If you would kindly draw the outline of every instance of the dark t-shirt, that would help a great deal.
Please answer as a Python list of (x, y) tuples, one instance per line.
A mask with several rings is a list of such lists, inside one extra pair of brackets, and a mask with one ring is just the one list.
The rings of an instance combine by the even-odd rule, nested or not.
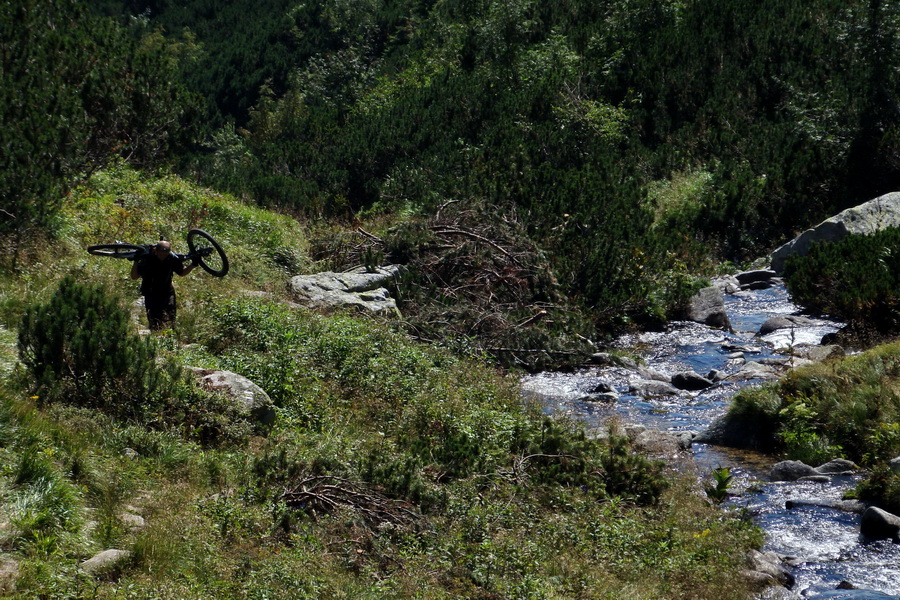
[(159, 298), (171, 294), (174, 290), (172, 283), (172, 278), (174, 273), (182, 275), (186, 267), (182, 262), (169, 253), (164, 260), (160, 260), (154, 256), (150, 256), (138, 264), (138, 272), (142, 278), (141, 287), (141, 295)]

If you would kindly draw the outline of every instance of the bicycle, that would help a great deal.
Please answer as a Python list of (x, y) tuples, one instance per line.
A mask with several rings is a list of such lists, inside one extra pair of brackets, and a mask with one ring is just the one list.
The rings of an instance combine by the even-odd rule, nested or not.
[[(230, 265), (227, 256), (222, 248), (214, 238), (202, 229), (191, 229), (187, 234), (187, 244), (190, 252), (184, 254), (172, 253), (175, 258), (182, 261), (190, 260), (195, 261), (208, 273), (216, 277), (223, 277), (228, 273)], [(91, 255), (132, 260), (140, 260), (150, 254), (155, 244), (140, 245), (120, 242), (88, 246), (87, 250)]]

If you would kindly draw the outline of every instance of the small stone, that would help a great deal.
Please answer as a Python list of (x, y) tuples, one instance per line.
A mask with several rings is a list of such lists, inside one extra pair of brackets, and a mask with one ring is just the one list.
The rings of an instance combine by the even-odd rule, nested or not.
[(81, 568), (88, 573), (97, 576), (112, 570), (131, 557), (132, 553), (128, 551), (116, 549), (109, 549), (99, 553), (91, 558), (81, 563)]
[(0, 595), (7, 593), (15, 592), (16, 586), (16, 581), (19, 576), (19, 563), (15, 560), (11, 558), (0, 558)]
[(800, 477), (797, 481), (817, 483), (828, 483), (832, 480), (829, 476), (825, 475), (812, 475), (810, 476), (806, 476)]
[(635, 394), (644, 397), (651, 397), (671, 395), (678, 395), (678, 390), (672, 385), (665, 382), (654, 380), (639, 380), (630, 383), (630, 391)]
[(714, 383), (706, 378), (692, 371), (687, 371), (674, 374), (672, 378), (672, 385), (679, 389), (690, 391), (699, 391), (711, 387)]
[(131, 513), (123, 513), (120, 517), (123, 524), (127, 527), (132, 530), (136, 530), (141, 529), (146, 525), (145, 519), (139, 515)]
[(590, 394), (595, 394), (614, 393), (615, 389), (612, 385), (606, 382), (599, 382), (591, 389), (589, 391)]
[(577, 401), (592, 403), (613, 404), (618, 401), (618, 394), (612, 392), (591, 394), (582, 397)]
[(728, 375), (724, 371), (716, 369), (711, 369), (706, 375), (707, 379), (713, 382), (719, 382), (725, 379), (726, 375)]

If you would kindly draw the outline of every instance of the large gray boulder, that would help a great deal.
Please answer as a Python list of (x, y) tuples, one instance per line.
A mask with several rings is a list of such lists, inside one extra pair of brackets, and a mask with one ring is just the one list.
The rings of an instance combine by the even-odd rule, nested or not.
[(385, 286), (392, 284), (400, 273), (400, 267), (396, 265), (383, 266), (370, 271), (362, 267), (343, 273), (325, 272), (309, 275), (299, 275), (290, 279), (289, 290), (298, 303), (313, 309), (331, 310), (347, 307), (352, 307), (364, 312), (389, 316), (400, 316), (396, 303)]
[(872, 539), (891, 539), (896, 542), (900, 542), (900, 517), (876, 507), (869, 507), (863, 514), (861, 519), (860, 532), (863, 536)]
[(229, 371), (189, 367), (188, 369), (194, 374), (201, 386), (208, 391), (221, 393), (233, 401), (238, 413), (243, 415), (248, 419), (264, 425), (271, 425), (274, 421), (276, 416), (272, 400), (264, 390), (252, 381), (241, 375)]
[(805, 256), (815, 242), (835, 242), (850, 234), (870, 234), (886, 228), (900, 226), (900, 192), (893, 192), (860, 205), (846, 210), (824, 221), (815, 227), (804, 232), (800, 236), (778, 248), (770, 255), (771, 269), (780, 274), (783, 270), (786, 259), (791, 256)]
[(709, 286), (698, 291), (690, 300), (684, 316), (688, 320), (705, 324), (712, 327), (730, 329), (730, 324), (725, 309), (723, 296), (720, 288), (716, 286)]

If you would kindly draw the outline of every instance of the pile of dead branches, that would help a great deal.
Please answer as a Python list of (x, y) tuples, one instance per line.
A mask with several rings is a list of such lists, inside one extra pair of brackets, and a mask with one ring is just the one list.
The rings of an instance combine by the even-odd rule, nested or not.
[(279, 500), (290, 509), (304, 512), (314, 519), (327, 514), (349, 511), (359, 516), (369, 528), (375, 529), (385, 523), (403, 527), (414, 525), (422, 517), (402, 502), (388, 498), (359, 484), (343, 478), (331, 475), (307, 475), (294, 485), (284, 490)]
[(532, 370), (579, 360), (591, 351), (590, 323), (571, 307), (561, 290), (551, 264), (538, 244), (530, 238), (515, 210), (467, 206), (459, 202), (447, 202), (432, 217), (408, 222), (377, 235), (358, 227), (354, 237), (333, 238), (319, 253), (341, 261), (342, 269), (375, 262), (375, 266), (387, 263), (406, 264), (405, 274), (395, 291), (409, 332), (420, 339), (469, 351), (486, 352), (506, 364), (516, 364)]

